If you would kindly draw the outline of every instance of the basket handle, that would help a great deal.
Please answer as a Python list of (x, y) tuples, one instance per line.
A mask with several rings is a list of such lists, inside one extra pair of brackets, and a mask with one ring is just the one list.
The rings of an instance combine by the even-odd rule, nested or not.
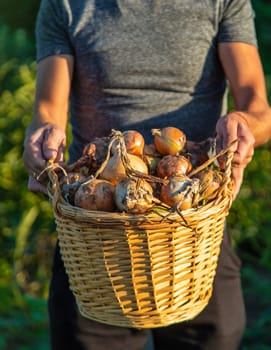
[(234, 151), (232, 151), (233, 146), (239, 141), (239, 137), (233, 141), (225, 148), (198, 167), (190, 172), (187, 176), (192, 176), (203, 170), (215, 161), (215, 160), (224, 155), (227, 154), (226, 158), (224, 174), (224, 180), (222, 184), (221, 188), (219, 191), (220, 194), (226, 191), (225, 195), (229, 195), (229, 188), (230, 190), (230, 197), (232, 197), (232, 186), (230, 186), (231, 178), (232, 158), (233, 160)]
[(58, 212), (58, 209), (57, 204), (63, 200), (61, 194), (61, 192), (58, 177), (55, 171), (55, 169), (61, 169), (64, 173), (65, 176), (68, 176), (64, 168), (57, 164), (49, 162), (47, 166), (44, 170), (45, 171), (46, 171), (50, 181), (49, 182), (47, 188), (47, 192), (50, 199), (52, 203), (53, 208), (55, 212)]
[(237, 143), (239, 139), (235, 139), (234, 141), (230, 143), (227, 147), (223, 149), (218, 153), (206, 161), (198, 167), (190, 172), (188, 175), (189, 176), (193, 176), (198, 173), (202, 170), (209, 166), (211, 164), (217, 159), (223, 155), (227, 153), (228, 153), (225, 169), (225, 174), (230, 177), (231, 171), (231, 164), (233, 156), (234, 151), (231, 151), (232, 146), (233, 146)]

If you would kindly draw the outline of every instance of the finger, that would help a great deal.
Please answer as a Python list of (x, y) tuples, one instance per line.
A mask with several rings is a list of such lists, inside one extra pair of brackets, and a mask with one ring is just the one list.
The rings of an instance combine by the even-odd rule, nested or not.
[(64, 156), (65, 146), (61, 146), (59, 149), (56, 157), (55, 162), (59, 163), (63, 163), (65, 161)]
[(39, 182), (34, 178), (35, 174), (34, 174), (30, 176), (29, 175), (28, 184), (28, 189), (33, 192), (40, 192), (46, 194), (48, 193), (47, 188), (47, 187)]
[(216, 135), (216, 152), (219, 153), (223, 148), (223, 141), (222, 137), (217, 134)]
[[(222, 140), (220, 140), (220, 141), (222, 148), (229, 146), (232, 142), (241, 137), (246, 137), (246, 136), (251, 134), (248, 125), (244, 120), (243, 118), (240, 118), (239, 114), (235, 112), (232, 112), (219, 119), (216, 128), (217, 138)], [(236, 152), (237, 145), (233, 143), (232, 150)]]
[[(230, 123), (229, 124), (229, 119), (225, 117), (224, 117), (220, 119), (217, 125), (217, 134), (216, 138), (217, 142), (217, 147), (221, 150), (227, 147), (234, 141), (238, 138), (237, 131), (237, 123), (234, 121)], [(234, 143), (231, 150), (235, 151), (237, 147), (238, 146)]]
[(232, 166), (235, 167), (245, 167), (252, 161), (254, 153), (253, 151), (252, 151), (245, 155), (243, 155), (237, 152), (235, 152), (232, 160)]
[(57, 128), (49, 128), (45, 131), (44, 136), (44, 138), (42, 146), (42, 150), (44, 158), (47, 160), (51, 160), (55, 161), (55, 160), (63, 158), (63, 149), (64, 149), (66, 145), (66, 141), (65, 134), (60, 128), (56, 129)]
[(43, 138), (42, 133), (38, 133), (26, 138), (24, 144), (24, 148), (23, 157), (24, 163), (29, 172), (30, 173), (34, 171), (39, 171), (44, 168), (46, 162), (45, 161), (42, 154), (41, 148), (42, 140)]
[(254, 139), (250, 133), (248, 133), (244, 136), (240, 136), (239, 139), (236, 151), (235, 151), (232, 162), (237, 166), (241, 166), (245, 167), (248, 163), (250, 163), (253, 157), (254, 153)]

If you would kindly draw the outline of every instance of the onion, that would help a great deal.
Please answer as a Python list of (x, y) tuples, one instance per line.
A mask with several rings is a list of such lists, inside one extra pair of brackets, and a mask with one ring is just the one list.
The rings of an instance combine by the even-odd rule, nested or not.
[(146, 155), (153, 157), (159, 157), (157, 158), (161, 157), (161, 155), (157, 150), (154, 144), (146, 144), (144, 145), (143, 154)]
[(67, 176), (62, 176), (59, 182), (62, 193), (62, 195), (70, 204), (74, 204), (74, 196), (77, 190), (86, 177), (83, 174), (75, 172), (71, 172), (67, 173)]
[(104, 179), (110, 182), (115, 185), (122, 179), (128, 177), (126, 169), (128, 165), (132, 169), (148, 175), (148, 168), (145, 162), (139, 157), (132, 154), (127, 153), (128, 164), (124, 164), (124, 159), (121, 155), (121, 151), (120, 148), (116, 147), (113, 155), (109, 159), (104, 168), (99, 175), (99, 178)]
[(93, 175), (105, 160), (107, 155), (108, 149), (109, 139), (107, 136), (102, 138), (96, 138), (85, 146), (83, 150), (82, 156), (74, 163), (70, 164), (68, 167), (68, 172), (83, 172), (87, 175)]
[(153, 205), (153, 190), (150, 184), (146, 180), (138, 178), (139, 179), (133, 178), (127, 178), (120, 181), (116, 187), (115, 194), (115, 201), (118, 208), (121, 211), (128, 212), (126, 213), (140, 214), (144, 213), (150, 209)]
[(143, 159), (146, 164), (147, 164), (149, 172), (149, 174), (154, 175), (156, 175), (156, 171), (157, 165), (161, 158), (161, 156), (156, 149), (154, 144), (149, 144), (144, 146), (143, 155)]
[(185, 148), (189, 158), (192, 164), (193, 168), (195, 168), (201, 165), (205, 162), (210, 158), (209, 154), (213, 147), (213, 138), (209, 138), (205, 140), (200, 142), (196, 142), (188, 140), (187, 140)]
[(85, 179), (86, 177), (85, 175), (79, 172), (69, 172), (68, 171), (67, 176), (63, 174), (59, 181), (60, 185), (60, 186), (64, 185), (68, 184), (66, 185), (72, 184), (81, 180)]
[(169, 180), (167, 184), (163, 184), (161, 188), (161, 192), (160, 197), (161, 201), (168, 205), (172, 207), (177, 205), (179, 210), (184, 210), (188, 209), (192, 207), (196, 204), (196, 195), (198, 191), (199, 185), (199, 179), (191, 179), (185, 175), (181, 176), (173, 176), (168, 179)]
[(110, 138), (108, 137), (102, 137), (100, 138), (96, 138), (84, 147), (83, 151), (83, 155), (92, 157), (100, 164), (105, 160), (107, 153), (108, 147), (110, 140)]
[(216, 195), (218, 190), (219, 189), (223, 179), (223, 175), (219, 172), (214, 170), (209, 169), (205, 169), (195, 175), (195, 178), (198, 178), (200, 181), (200, 193), (201, 199), (207, 199), (209, 200), (215, 198)]
[(189, 159), (184, 156), (180, 155), (166, 155), (158, 162), (156, 170), (158, 176), (162, 178), (170, 177), (173, 176), (184, 175), (188, 173), (192, 170), (192, 165)]
[(115, 187), (111, 183), (107, 181), (94, 178), (80, 185), (74, 196), (74, 205), (88, 210), (92, 210), (112, 212), (116, 209), (114, 198)]
[(161, 129), (153, 129), (151, 130), (152, 134), (154, 137), (154, 143), (157, 150), (160, 154), (165, 155), (172, 154), (176, 154), (181, 151), (184, 147), (186, 142), (186, 137), (184, 133), (180, 129), (173, 127), (165, 127)]
[[(142, 134), (135, 130), (127, 130), (123, 132), (122, 133), (123, 140), (124, 142), (125, 150), (127, 153), (142, 157), (145, 144), (144, 138), (143, 138)], [(112, 145), (111, 150), (112, 154), (116, 153), (116, 148), (118, 148), (119, 142), (119, 140), (115, 140)]]
[(143, 155), (144, 146), (145, 142), (143, 137), (142, 134), (135, 130), (127, 130), (123, 132), (124, 140), (127, 152), (134, 155), (141, 156)]

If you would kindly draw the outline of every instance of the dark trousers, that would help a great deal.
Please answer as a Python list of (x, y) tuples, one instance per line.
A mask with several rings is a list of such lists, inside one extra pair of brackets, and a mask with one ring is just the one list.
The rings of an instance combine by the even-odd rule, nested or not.
[[(153, 341), (155, 350), (235, 350), (241, 349), (241, 342), (245, 324), (245, 312), (240, 279), (240, 261), (233, 251), (230, 244), (228, 235), (226, 232), (221, 249), (217, 271), (214, 283), (214, 291), (209, 303), (202, 313), (191, 321), (152, 330)], [(79, 314), (74, 297), (69, 288), (68, 279), (60, 255), (58, 246), (57, 246), (54, 259), (52, 278), (48, 303), (49, 309), (51, 344), (51, 350), (143, 350), (150, 332), (144, 330), (140, 330), (111, 326), (95, 322), (85, 318)]]

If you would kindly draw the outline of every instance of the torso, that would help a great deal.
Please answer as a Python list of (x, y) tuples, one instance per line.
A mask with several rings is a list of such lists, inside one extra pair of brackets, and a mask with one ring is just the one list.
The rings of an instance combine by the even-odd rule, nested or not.
[[(77, 158), (84, 145), (94, 137), (108, 135), (112, 128), (121, 130), (134, 129), (141, 131), (147, 141), (151, 141), (150, 128), (160, 128), (167, 125), (176, 126), (182, 129), (190, 140), (202, 140), (214, 134), (216, 121), (226, 110), (225, 96), (226, 88), (226, 80), (217, 53), (217, 38), (222, 7), (226, 0), (170, 0), (170, 2), (162, 0), (49, 0), (52, 6), (59, 6), (62, 23), (68, 35), (69, 46), (75, 58), (75, 69), (71, 95), (71, 119), (74, 133), (70, 156)], [(56, 42), (54, 50), (58, 50)]]

